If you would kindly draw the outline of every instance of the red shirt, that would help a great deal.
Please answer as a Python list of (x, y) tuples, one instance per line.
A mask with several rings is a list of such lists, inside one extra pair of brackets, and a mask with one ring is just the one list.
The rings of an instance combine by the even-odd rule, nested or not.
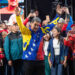
[(43, 44), (43, 39), (42, 39), (39, 46), (37, 54), (37, 60), (44, 60), (44, 53), (43, 46), (44, 42)]
[(66, 31), (66, 29), (68, 25), (69, 24), (64, 24), (61, 30), (61, 32)]
[(26, 18), (24, 22), (23, 23), (26, 27), (27, 22), (28, 24), (29, 18)]
[(2, 29), (4, 30), (0, 30), (0, 34), (1, 33), (4, 31), (8, 33), (8, 30), (6, 29)]
[(69, 37), (68, 41), (64, 40), (64, 43), (67, 47), (68, 45), (72, 51), (72, 55), (74, 59), (75, 57), (75, 34), (73, 34), (73, 35)]

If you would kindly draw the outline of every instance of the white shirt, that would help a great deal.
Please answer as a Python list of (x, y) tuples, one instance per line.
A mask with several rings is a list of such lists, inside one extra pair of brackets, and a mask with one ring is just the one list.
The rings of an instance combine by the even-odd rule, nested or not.
[(45, 41), (44, 44), (43, 48), (44, 50), (45, 56), (48, 56), (48, 51), (47, 51), (49, 43), (49, 41)]
[(53, 39), (53, 46), (55, 55), (60, 55), (60, 41), (59, 43), (58, 39)]

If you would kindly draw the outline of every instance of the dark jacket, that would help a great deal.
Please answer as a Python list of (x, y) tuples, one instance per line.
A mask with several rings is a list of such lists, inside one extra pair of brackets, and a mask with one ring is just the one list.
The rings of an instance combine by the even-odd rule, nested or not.
[[(68, 47), (64, 45), (64, 42), (62, 41), (60, 41), (60, 64), (63, 60), (64, 62), (64, 57), (68, 55)], [(50, 60), (53, 64), (54, 60), (54, 56), (55, 57), (54, 53), (53, 42), (53, 37), (49, 42), (48, 53), (50, 53), (51, 54), (50, 59)]]
[(3, 40), (1, 32), (0, 34), (0, 49), (1, 47), (0, 54), (0, 60), (5, 58), (5, 56), (3, 48)]
[(4, 43), (4, 47), (5, 55), (7, 60), (15, 60), (23, 58), (22, 57), (23, 48), (22, 47), (22, 37), (20, 32), (13, 33), (11, 32), (5, 39)]

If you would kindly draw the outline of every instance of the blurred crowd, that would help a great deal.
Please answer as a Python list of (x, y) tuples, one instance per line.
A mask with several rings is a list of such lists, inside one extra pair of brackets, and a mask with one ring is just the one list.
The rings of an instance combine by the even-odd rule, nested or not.
[(62, 6), (59, 3), (56, 8), (56, 15), (52, 21), (50, 20), (50, 16), (48, 15), (46, 15), (46, 19), (42, 21), (41, 20), (39, 15), (39, 11), (38, 10), (32, 11), (34, 10), (31, 10), (28, 16), (27, 16), (24, 21), (24, 17), (21, 14), (19, 7), (16, 7), (15, 12), (15, 14), (12, 14), (8, 22), (0, 22), (0, 75), (75, 75), (75, 25), (69, 11), (68, 7)]

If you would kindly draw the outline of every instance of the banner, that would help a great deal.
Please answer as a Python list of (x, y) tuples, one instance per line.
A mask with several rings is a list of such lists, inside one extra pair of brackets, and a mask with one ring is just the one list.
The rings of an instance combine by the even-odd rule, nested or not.
[[(22, 9), (21, 14), (22, 15), (24, 16), (24, 0), (0, 0), (0, 16), (2, 21), (6, 20), (10, 20), (9, 19), (12, 14), (15, 14), (15, 9), (18, 5), (21, 11)], [(20, 4), (21, 4), (21, 5), (20, 6)]]

